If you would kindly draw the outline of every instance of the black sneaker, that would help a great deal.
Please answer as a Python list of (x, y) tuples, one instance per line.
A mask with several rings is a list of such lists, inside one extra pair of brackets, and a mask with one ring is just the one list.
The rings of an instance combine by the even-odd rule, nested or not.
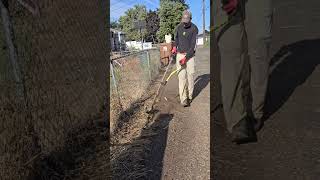
[(256, 142), (257, 140), (255, 129), (254, 129), (252, 120), (248, 117), (241, 119), (233, 128), (232, 131), (232, 142), (234, 142), (238, 144), (242, 144), (252, 142)]
[(189, 97), (188, 99), (188, 103), (191, 104), (192, 103), (192, 98), (190, 99)]
[(189, 105), (188, 99), (187, 99), (185, 100), (180, 104), (184, 107), (188, 107)]

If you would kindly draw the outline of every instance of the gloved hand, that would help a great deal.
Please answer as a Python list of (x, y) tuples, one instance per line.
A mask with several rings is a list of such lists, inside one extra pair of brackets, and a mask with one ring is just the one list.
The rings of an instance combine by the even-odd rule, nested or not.
[(177, 48), (175, 46), (173, 47), (171, 52), (173, 53), (171, 54), (176, 54), (177, 52)]
[(181, 66), (186, 65), (187, 60), (185, 56), (184, 58), (182, 58), (179, 62)]
[(222, 0), (223, 7), (222, 7), (225, 12), (229, 15), (233, 14), (236, 10), (238, 6), (239, 2), (239, 0)]

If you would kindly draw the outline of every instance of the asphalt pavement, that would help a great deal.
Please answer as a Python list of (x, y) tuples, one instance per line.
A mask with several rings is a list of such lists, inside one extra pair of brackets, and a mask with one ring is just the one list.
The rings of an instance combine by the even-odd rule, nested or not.
[(219, 60), (218, 49), (212, 50), (217, 53), (211, 54), (213, 61), (211, 71), (213, 82), (211, 94), (211, 108), (218, 107), (217, 110), (211, 113), (212, 122), (211, 125), (211, 147), (212, 171), (213, 179), (222, 180), (315, 180), (320, 178), (320, 81), (320, 5), (320, 1), (314, 0), (307, 1), (289, 0), (283, 0), (281, 1), (274, 1), (274, 15), (272, 53), (270, 76), (266, 108), (268, 118), (263, 128), (258, 134), (258, 142), (242, 145), (236, 145), (231, 143), (231, 137), (227, 131), (221, 106), (217, 106), (221, 100), (219, 94)]
[(151, 169), (147, 179), (165, 179), (163, 180), (182, 179), (203, 180), (210, 179), (210, 93), (210, 48), (198, 48), (196, 52), (196, 68), (195, 79), (194, 98), (190, 107), (183, 108), (178, 101), (178, 80), (176, 76), (170, 80), (163, 91), (163, 95), (156, 108), (159, 110), (159, 115), (155, 123), (153, 124), (154, 130), (157, 134), (152, 140), (151, 152), (148, 167)]

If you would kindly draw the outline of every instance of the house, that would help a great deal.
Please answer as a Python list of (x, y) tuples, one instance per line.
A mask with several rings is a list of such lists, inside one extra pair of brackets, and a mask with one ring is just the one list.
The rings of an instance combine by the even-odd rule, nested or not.
[(126, 44), (126, 48), (127, 46), (129, 50), (130, 49), (142, 50), (143, 47), (143, 50), (147, 49), (151, 49), (152, 47), (152, 42), (143, 42), (142, 46), (141, 43), (142, 42), (132, 41), (127, 41)]
[[(203, 34), (203, 33), (199, 34), (197, 36), (197, 45), (204, 45)], [(206, 29), (205, 34), (206, 41), (209, 41), (210, 37), (210, 35), (209, 30), (208, 32)]]
[(124, 50), (126, 49), (125, 40), (125, 33), (115, 29), (110, 28), (110, 35), (111, 51), (119, 51)]

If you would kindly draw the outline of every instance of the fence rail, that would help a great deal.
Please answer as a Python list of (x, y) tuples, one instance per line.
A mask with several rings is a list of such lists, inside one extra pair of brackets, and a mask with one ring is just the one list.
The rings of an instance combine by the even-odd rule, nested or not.
[[(110, 65), (110, 89), (111, 113), (111, 117), (116, 114), (119, 114), (119, 108), (122, 112), (127, 109), (134, 103), (138, 101), (143, 95), (146, 91), (151, 82), (158, 76), (160, 67), (160, 52), (158, 48), (151, 49), (135, 52), (119, 57), (111, 58)], [(111, 119), (111, 127), (114, 120)], [(116, 107), (118, 107), (118, 111), (116, 111)]]

